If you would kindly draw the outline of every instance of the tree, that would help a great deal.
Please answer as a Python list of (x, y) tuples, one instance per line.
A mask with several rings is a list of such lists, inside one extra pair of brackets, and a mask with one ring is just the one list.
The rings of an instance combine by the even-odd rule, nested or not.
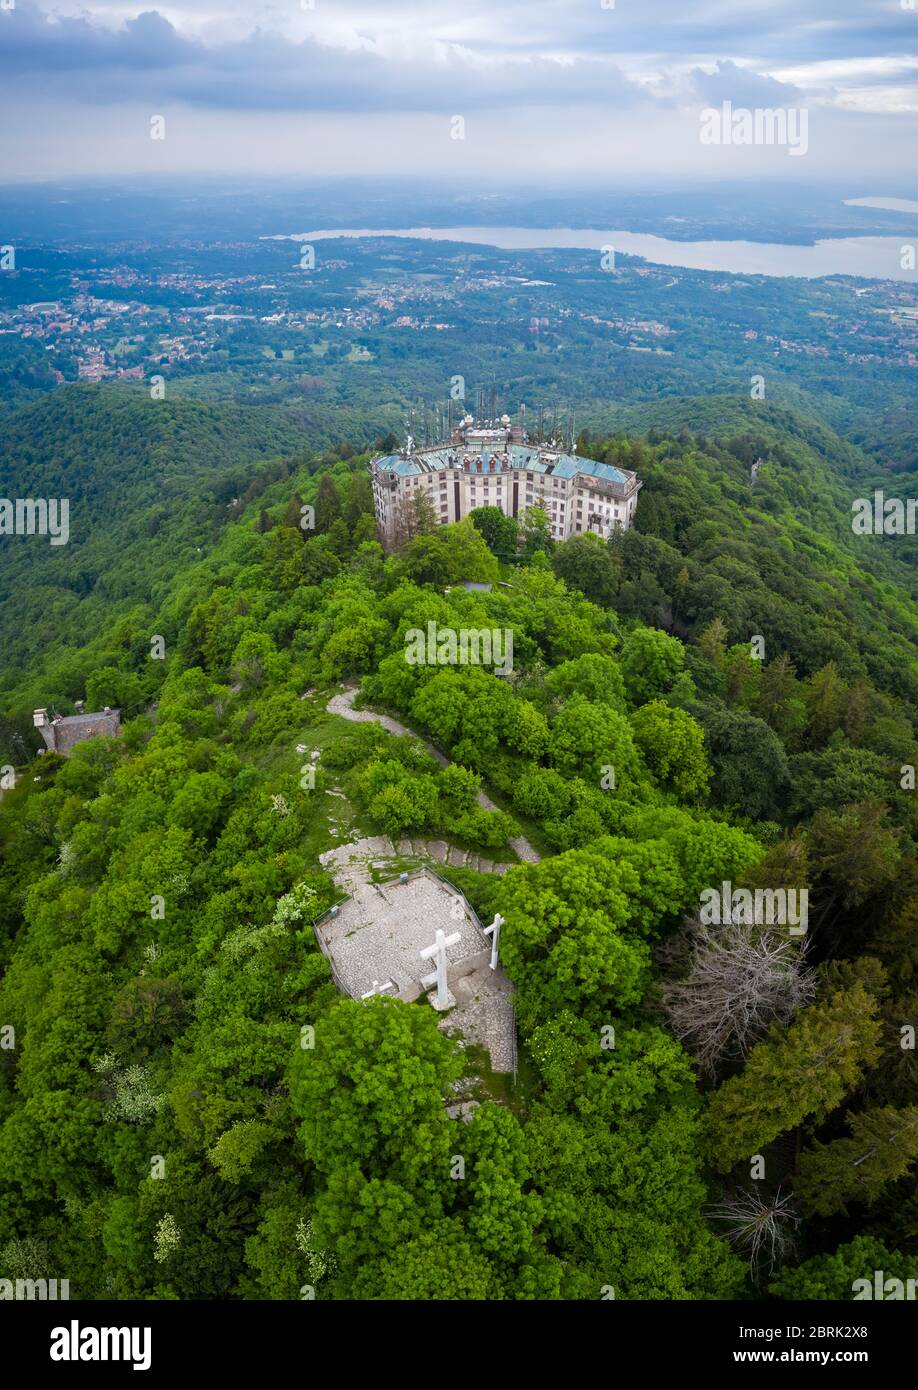
[(581, 695), (591, 702), (610, 706), (621, 713), (625, 712), (625, 699), (624, 682), (619, 665), (612, 657), (597, 653), (585, 653), (575, 659), (564, 662), (550, 670), (545, 677), (546, 688), (558, 699), (565, 700), (576, 694)]
[(702, 890), (727, 880), (734, 882), (744, 877), (761, 858), (762, 848), (758, 841), (745, 831), (695, 811), (691, 812), (675, 806), (641, 805), (624, 808), (618, 820), (618, 832), (629, 840), (649, 844), (659, 842), (678, 864), (680, 876), (678, 894), (673, 898), (670, 909), (670, 919), (674, 925), (681, 915), (697, 909)]
[(451, 1082), (457, 1079), (461, 1067), (451, 1044), (438, 1029), (434, 1013), (379, 996), (360, 1003), (341, 998), (317, 1028), (314, 1049), (300, 1049), (291, 1070), (291, 1097), (306, 1155), (322, 1174), (341, 1173), (354, 1166), (398, 1180), (398, 1176), (421, 1178), (425, 1164), (442, 1159), (448, 1152), (448, 1123), (443, 1101)]
[(519, 533), (516, 520), (506, 515), (501, 508), (494, 506), (486, 506), (473, 509), (469, 514), (469, 519), (476, 528), (481, 533), (492, 552), (498, 557), (505, 560), (515, 557), (519, 538)]
[(569, 812), (572, 796), (568, 781), (554, 770), (538, 767), (532, 767), (515, 782), (513, 797), (513, 806), (525, 815), (542, 821), (559, 819)]
[[(302, 582), (314, 582), (305, 580), (306, 564), (304, 553), (310, 546), (317, 547), (319, 538), (314, 538), (303, 543), (303, 531), (286, 527), (276, 527), (269, 533), (263, 555), (263, 570), (271, 588), (283, 593), (292, 593)], [(332, 563), (332, 573), (337, 571), (339, 563), (330, 556)], [(323, 549), (319, 553), (328, 554)]]
[(230, 673), (234, 681), (246, 689), (256, 689), (282, 672), (285, 662), (267, 633), (249, 630), (242, 636), (233, 653), (231, 660)]
[(552, 724), (550, 750), (552, 759), (561, 771), (571, 776), (578, 776), (599, 786), (606, 768), (614, 768), (616, 787), (627, 787), (638, 776), (638, 759), (632, 732), (626, 717), (609, 706), (592, 703), (580, 695), (573, 695), (562, 707)]
[(707, 625), (698, 638), (698, 648), (702, 655), (719, 671), (723, 670), (726, 660), (726, 647), (728, 632), (726, 625), (720, 617), (716, 617)]
[(255, 1120), (246, 1120), (237, 1122), (223, 1134), (209, 1152), (208, 1156), (221, 1177), (228, 1182), (240, 1182), (249, 1172), (275, 1135), (271, 1126)]
[(689, 710), (703, 727), (707, 751), (713, 770), (711, 797), (718, 804), (755, 820), (775, 818), (780, 812), (782, 798), (789, 779), (788, 760), (780, 740), (764, 721), (746, 713), (707, 705), (692, 705)]
[(721, 1203), (708, 1212), (712, 1219), (725, 1222), (728, 1226), (728, 1238), (733, 1246), (748, 1258), (752, 1280), (757, 1282), (761, 1265), (765, 1261), (769, 1271), (786, 1261), (793, 1251), (795, 1230), (801, 1222), (790, 1194), (782, 1194), (780, 1188), (774, 1193), (765, 1197), (757, 1190), (739, 1189), (725, 1196)]
[(809, 736), (815, 744), (825, 743), (831, 734), (840, 726), (844, 712), (845, 686), (833, 662), (829, 662), (804, 683), (803, 696), (807, 714)]
[(502, 1295), (503, 1291), (491, 1263), (467, 1237), (461, 1220), (451, 1219), (441, 1221), (398, 1246), (397, 1254), (388, 1253), (378, 1261), (356, 1271), (350, 1292), (351, 1298), (395, 1301), (407, 1300), (426, 1303), (433, 1301), (485, 1301)]
[(405, 544), (398, 557), (398, 568), (400, 575), (419, 584), (431, 584), (440, 587), (465, 580), (495, 583), (498, 578), (498, 565), (484, 539), (467, 519), (449, 526), (437, 527), (433, 534), (417, 536)]
[(613, 606), (621, 578), (620, 565), (606, 543), (597, 535), (590, 533), (571, 537), (555, 548), (551, 558), (552, 570), (565, 582), (569, 589), (579, 591), (592, 601), (604, 607)]
[(808, 837), (808, 856), (814, 878), (823, 878), (831, 889), (831, 902), (839, 902), (846, 908), (857, 907), (895, 882), (901, 861), (901, 851), (896, 833), (889, 825), (887, 808), (879, 802), (866, 802), (846, 807), (838, 813), (823, 809), (813, 820)]
[(347, 526), (343, 519), (339, 517), (332, 522), (323, 538), (330, 552), (340, 558), (345, 558), (350, 551), (351, 543)]
[(730, 648), (723, 663), (724, 687), (724, 694), (727, 704), (733, 707), (739, 706), (748, 709), (754, 707), (757, 702), (762, 678), (762, 664), (752, 656), (749, 646), (741, 643)]
[(700, 1177), (697, 1137), (699, 1101), (688, 1060), (674, 1041), (659, 1029), (616, 1027), (613, 1048), (605, 1031), (568, 1011), (559, 1011), (539, 1027), (529, 1040), (532, 1059), (542, 1078), (542, 1096), (533, 1103), (526, 1129), (529, 1166), (538, 1191), (543, 1194), (542, 1228), (565, 1260), (564, 1298), (594, 1298), (613, 1270), (616, 1299), (658, 1299), (737, 1296), (743, 1282), (743, 1268), (724, 1243), (715, 1238), (701, 1215), (706, 1189)]
[(873, 1285), (875, 1272), (880, 1271), (884, 1278), (918, 1279), (918, 1257), (903, 1255), (897, 1250), (887, 1248), (880, 1240), (868, 1235), (859, 1235), (850, 1242), (841, 1246), (833, 1253), (816, 1255), (797, 1266), (782, 1269), (770, 1282), (769, 1291), (773, 1296), (790, 1300), (850, 1301), (857, 1290), (857, 1282), (866, 1279)]
[(668, 691), (683, 668), (684, 654), (682, 643), (656, 628), (638, 627), (628, 634), (623, 645), (620, 664), (628, 697), (633, 706), (639, 706)]
[(782, 653), (764, 667), (757, 698), (752, 711), (765, 720), (785, 743), (794, 740), (801, 732), (806, 722), (807, 714), (795, 668), (787, 653)]
[(847, 1120), (851, 1135), (825, 1144), (817, 1142), (799, 1156), (795, 1187), (806, 1209), (820, 1216), (829, 1216), (845, 1211), (849, 1202), (873, 1203), (886, 1185), (903, 1177), (918, 1159), (918, 1108), (913, 1107), (897, 1110), (888, 1106), (849, 1114)]
[(673, 1034), (689, 1049), (703, 1071), (713, 1075), (725, 1061), (745, 1057), (751, 1047), (765, 1037), (774, 1024), (788, 1025), (802, 1007), (810, 1003), (815, 995), (815, 976), (804, 967), (803, 949), (786, 935), (754, 925), (728, 923), (715, 928), (697, 921), (691, 924), (686, 944), (691, 954), (686, 978), (665, 986), (664, 1004)]
[(652, 701), (638, 709), (631, 715), (630, 722), (635, 741), (654, 777), (658, 783), (684, 801), (702, 800), (706, 795), (712, 773), (705, 754), (703, 730), (689, 714), (680, 709), (672, 708), (661, 701)]
[(109, 1025), (108, 1040), (114, 1052), (141, 1058), (171, 1040), (181, 1031), (186, 1016), (187, 1006), (177, 977), (159, 978), (153, 975), (145, 974), (127, 980), (114, 997)]
[(100, 711), (106, 706), (120, 708), (124, 710), (137, 705), (141, 699), (141, 683), (135, 672), (125, 672), (112, 667), (108, 667), (94, 671), (86, 680), (86, 704), (90, 710)]
[(372, 487), (369, 476), (365, 471), (352, 473), (347, 481), (345, 501), (343, 509), (343, 518), (352, 532), (362, 517), (368, 516), (374, 519), (374, 504)]
[(413, 494), (410, 505), (408, 523), (410, 536), (420, 536), (433, 534), (439, 526), (439, 519), (431, 496), (426, 488), (416, 488)]
[(341, 517), (341, 504), (338, 490), (333, 479), (329, 473), (324, 473), (320, 479), (316, 496), (315, 507), (315, 532), (320, 535), (330, 530), (332, 524)]
[(351, 540), (354, 550), (358, 552), (369, 543), (371, 548), (367, 554), (375, 556), (377, 552), (381, 552), (377, 539), (377, 523), (373, 512), (365, 513), (360, 515), (353, 528)]
[(168, 823), (191, 831), (196, 835), (205, 836), (211, 833), (224, 817), (224, 806), (230, 795), (231, 789), (224, 779), (214, 772), (189, 772), (174, 796), (168, 812)]
[(303, 1285), (311, 1282), (314, 1288), (318, 1281), (307, 1277), (307, 1259), (297, 1243), (297, 1235), (303, 1221), (304, 1201), (293, 1184), (287, 1183), (273, 1189), (266, 1195), (259, 1214), (260, 1218), (257, 1230), (245, 1242), (246, 1264), (253, 1273), (251, 1285), (246, 1281), (241, 1290), (243, 1297), (289, 1300), (300, 1299)]
[(518, 523), (523, 557), (528, 561), (537, 554), (550, 552), (553, 544), (550, 532), (551, 522), (548, 514), (542, 506), (532, 506), (519, 513)]
[(303, 511), (304, 501), (299, 492), (295, 492), (289, 501), (283, 519), (283, 526), (294, 531), (300, 531), (303, 517)]
[(308, 539), (300, 548), (301, 560), (299, 570), (299, 581), (308, 585), (317, 585), (334, 576), (341, 570), (340, 561), (326, 543), (326, 537), (317, 536)]
[(549, 725), (544, 715), (529, 702), (518, 697), (513, 702), (504, 737), (509, 747), (530, 758), (540, 758), (545, 754), (550, 740)]
[(821, 1122), (860, 1082), (865, 1070), (876, 1063), (880, 1053), (877, 999), (857, 980), (851, 987), (803, 1010), (785, 1032), (776, 1026), (770, 1038), (753, 1046), (742, 1073), (726, 1081), (710, 1098), (706, 1120), (706, 1148), (717, 1170), (726, 1171), (738, 1160), (757, 1153), (780, 1134), (800, 1124), (808, 1115)]
[(871, 801), (881, 802), (890, 794), (889, 762), (867, 749), (833, 742), (830, 746), (815, 752), (799, 754), (791, 758), (789, 764), (792, 791), (791, 802), (793, 813), (800, 817), (810, 817), (823, 808), (836, 809), (851, 803)]
[(573, 850), (533, 866), (514, 868), (505, 878), (498, 897), (498, 909), (505, 918), (500, 947), (506, 971), (517, 987), (521, 1025), (528, 1029), (563, 1007), (601, 1018), (637, 1000), (646, 984), (650, 962), (649, 951), (633, 930), (638, 921), (653, 919), (654, 902), (661, 917), (679, 879), (673, 862), (664, 863), (665, 852), (651, 856), (640, 871), (610, 842), (599, 840), (587, 850)]

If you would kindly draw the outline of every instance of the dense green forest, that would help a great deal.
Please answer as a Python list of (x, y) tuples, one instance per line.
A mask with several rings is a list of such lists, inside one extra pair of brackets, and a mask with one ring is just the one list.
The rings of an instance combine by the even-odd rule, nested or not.
[[(138, 603), (157, 606), (176, 575), (212, 549), (223, 528), (275, 478), (288, 476), (305, 460), (306, 450), (338, 443), (341, 430), (366, 443), (366, 427), (346, 412), (317, 407), (294, 414), (271, 409), (151, 399), (148, 392), (127, 387), (65, 387), (8, 415), (0, 440), (0, 495), (69, 498), (69, 542), (61, 547), (27, 537), (9, 537), (0, 554), (0, 705), (21, 712), (29, 704), (71, 700), (80, 693), (85, 679), (87, 644)], [(9, 736), (0, 732), (0, 752)]]
[[(849, 505), (871, 473), (863, 454), (805, 415), (737, 400), (657, 402), (580, 439), (582, 453), (637, 470), (644, 483), (635, 529), (606, 544), (588, 535), (553, 546), (538, 511), (510, 530), (486, 509), (453, 527), (433, 528), (419, 512), (416, 536), (388, 557), (375, 540), (364, 425), (296, 429), (288, 416), (184, 402), (165, 410), (125, 393), (65, 388), (16, 412), (1, 458), (10, 479), (29, 448), (29, 476), (80, 498), (67, 548), (26, 537), (3, 569), (3, 740), (16, 780), (0, 801), (0, 1278), (67, 1275), (74, 1297), (296, 1299), (521, 1299), (618, 1299), (849, 1298), (856, 1278), (918, 1276), (916, 1060), (918, 610), (911, 567), (888, 540), (852, 536)], [(520, 1061), (512, 1081), (443, 1035), (431, 1008), (380, 997), (358, 1004), (338, 994), (311, 923), (341, 895), (318, 856), (346, 838), (433, 834), (512, 864), (506, 875), (444, 867), (482, 917), (502, 913), (501, 961), (514, 986)], [(406, 663), (405, 634), (428, 625), (513, 632), (514, 671)], [(807, 891), (808, 930), (741, 922), (712, 934), (698, 908), (725, 881), (738, 889)], [(32, 705), (71, 711), (76, 698), (126, 711), (121, 737), (86, 741), (68, 759), (37, 751)], [(347, 722), (326, 706), (345, 681), (366, 707), (394, 714), (420, 738)], [(479, 1104), (465, 1120), (445, 1108), (460, 1079)], [(523, 832), (542, 853), (540, 863), (519, 862), (511, 843)], [(302, 747), (321, 751), (313, 787), (301, 781)], [(444, 770), (420, 739), (450, 758)]]

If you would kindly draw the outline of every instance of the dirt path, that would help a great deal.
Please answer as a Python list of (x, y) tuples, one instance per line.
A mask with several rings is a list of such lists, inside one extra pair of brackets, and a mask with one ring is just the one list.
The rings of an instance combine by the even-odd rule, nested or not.
[[(367, 710), (355, 710), (353, 706), (360, 687), (352, 687), (336, 694), (330, 699), (326, 707), (328, 712), (354, 722), (376, 722), (389, 732), (398, 735), (408, 735), (419, 739), (433, 758), (443, 767), (448, 766), (450, 761), (435, 745), (392, 717)], [(541, 856), (524, 836), (518, 836), (508, 842), (521, 861), (531, 863), (539, 863)], [(479, 792), (476, 799), (479, 806), (487, 810), (500, 809), (483, 792)]]

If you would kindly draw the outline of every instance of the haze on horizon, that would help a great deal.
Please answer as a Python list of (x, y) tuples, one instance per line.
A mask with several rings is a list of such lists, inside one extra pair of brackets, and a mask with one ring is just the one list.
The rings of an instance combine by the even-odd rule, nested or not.
[[(0, 115), (6, 135), (0, 155), (0, 180), (79, 178), (129, 174), (425, 177), (590, 182), (663, 178), (840, 180), (890, 193), (914, 191), (918, 121), (918, 11), (889, 0), (697, 0), (691, 6), (671, 0), (592, 0), (571, 4), (540, 0), (474, 0), (460, 7), (441, 0), (263, 0), (171, 0), (146, 11), (134, 0), (6, 0), (13, 8), (0, 10)], [(807, 157), (791, 158), (786, 148), (705, 146), (699, 138), (699, 112), (728, 100), (743, 108), (805, 107), (810, 117)], [(152, 117), (165, 117), (165, 138), (151, 139)], [(455, 117), (464, 121), (464, 138), (455, 138)]]

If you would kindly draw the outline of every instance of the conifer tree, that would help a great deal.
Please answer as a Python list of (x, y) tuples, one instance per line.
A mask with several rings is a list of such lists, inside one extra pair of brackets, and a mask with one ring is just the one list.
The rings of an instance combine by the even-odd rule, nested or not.
[(800, 1155), (795, 1187), (806, 1210), (824, 1217), (844, 1211), (849, 1201), (872, 1203), (880, 1194), (886, 1185), (904, 1176), (918, 1158), (918, 1108), (911, 1107), (899, 1110), (883, 1106), (847, 1116), (852, 1135), (827, 1144), (817, 1143)]
[(751, 1049), (743, 1072), (727, 1081), (712, 1095), (707, 1111), (706, 1146), (716, 1169), (727, 1172), (740, 1158), (747, 1158), (810, 1116), (820, 1122), (860, 1083), (865, 1069), (878, 1061), (880, 1028), (877, 999), (857, 979), (846, 989), (837, 991), (825, 1001), (803, 1010), (786, 1030), (774, 1029), (770, 1038)]

